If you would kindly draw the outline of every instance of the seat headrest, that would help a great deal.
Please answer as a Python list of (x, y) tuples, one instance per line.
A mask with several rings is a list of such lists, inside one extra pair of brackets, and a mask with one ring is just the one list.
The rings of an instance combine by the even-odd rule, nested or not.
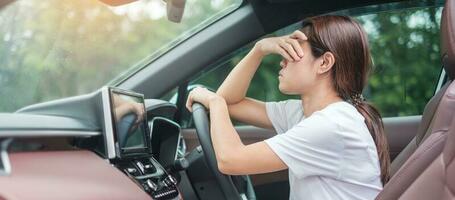
[(442, 13), (441, 22), (441, 45), (442, 63), (449, 78), (453, 80), (455, 76), (455, 0), (446, 0), (446, 2)]

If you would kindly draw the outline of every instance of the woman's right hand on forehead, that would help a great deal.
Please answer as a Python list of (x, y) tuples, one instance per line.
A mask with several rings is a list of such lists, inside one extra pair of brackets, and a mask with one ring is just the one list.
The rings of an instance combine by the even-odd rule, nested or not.
[(285, 59), (291, 62), (299, 61), (303, 56), (303, 51), (300, 42), (307, 40), (306, 34), (298, 30), (291, 34), (279, 37), (273, 37), (265, 38), (257, 42), (255, 46), (264, 56), (269, 54), (273, 54), (273, 53), (281, 55)]

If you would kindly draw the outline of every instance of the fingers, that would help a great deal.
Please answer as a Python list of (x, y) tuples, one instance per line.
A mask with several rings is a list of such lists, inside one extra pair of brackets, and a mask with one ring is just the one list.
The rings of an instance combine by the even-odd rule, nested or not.
[(296, 61), (300, 60), (300, 56), (298, 55), (297, 54), (295, 50), (294, 49), (293, 45), (289, 43), (285, 40), (281, 42), (280, 41), (279, 46), (283, 49), (284, 49), (291, 58), (290, 61)]
[(307, 39), (306, 35), (302, 32), (298, 30), (289, 35), (285, 36), (284, 36), (280, 38), (278, 44), (285, 52), (284, 52), (280, 50), (278, 51), (283, 57), (289, 61), (299, 61), (304, 55), (304, 53), (300, 43), (302, 41), (307, 40)]
[(137, 116), (136, 123), (143, 121), (144, 117), (145, 110), (144, 109), (142, 106), (142, 104), (137, 103), (133, 103), (133, 110), (136, 114)]
[(280, 61), (280, 65), (283, 69), (286, 65), (287, 60), (284, 59)]
[(292, 45), (293, 48), (296, 53), (298, 54), (299, 58), (303, 57), (303, 50), (299, 42), (295, 39), (288, 39), (286, 42)]
[(195, 94), (196, 92), (197, 94), (197, 91), (201, 89), (201, 87), (197, 87), (193, 89), (189, 92), (186, 104), (186, 108), (191, 112), (192, 112), (192, 106), (194, 102)]
[(199, 102), (200, 97), (200, 93), (207, 89), (204, 88), (202, 87), (197, 86), (199, 87), (196, 87), (189, 92), (186, 104), (186, 108), (191, 112), (192, 112), (192, 106), (195, 101), (199, 101), (197, 102), (201, 103), (203, 102)]
[(302, 32), (299, 30), (297, 30), (293, 32), (290, 36), (290, 38), (291, 38), (299, 40), (303, 40), (303, 41), (308, 39), (306, 35)]
[(282, 56), (283, 56), (283, 58), (289, 61), (294, 61), (294, 59), (289, 55), (287, 51), (282, 48), (281, 49), (281, 45), (278, 49), (278, 53)]
[(187, 109), (191, 112), (193, 111), (192, 108), (193, 104), (197, 102), (204, 106), (205, 108), (209, 109), (209, 103), (212, 96), (213, 98), (215, 94), (216, 97), (216, 94), (203, 87), (196, 87), (189, 93), (188, 98), (186, 104)]
[(186, 103), (186, 107), (191, 113), (192, 111), (192, 106), (193, 102), (192, 98), (193, 100), (192, 95), (192, 90), (188, 95), (188, 97)]

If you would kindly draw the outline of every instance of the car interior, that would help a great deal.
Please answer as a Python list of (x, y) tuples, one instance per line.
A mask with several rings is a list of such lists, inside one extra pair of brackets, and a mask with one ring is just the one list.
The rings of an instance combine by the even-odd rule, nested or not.
[[(250, 48), (258, 39), (272, 35), (288, 33), (298, 28), (303, 18), (327, 14), (345, 14), (355, 16), (365, 14), (425, 7), (441, 8), (438, 46), (440, 66), (432, 66), (437, 77), (431, 96), (420, 113), (409, 115), (387, 116), (383, 118), (384, 128), (388, 138), (391, 160), (390, 179), (375, 199), (455, 199), (455, 91), (455, 0), (416, 1), (378, 0), (317, 1), (295, 0), (243, 0), (236, 8), (178, 43), (160, 55), (144, 61), (115, 80), (91, 92), (25, 106), (13, 112), (0, 112), (0, 189), (0, 199), (183, 199), (187, 200), (208, 199), (261, 199), (289, 199), (289, 186), (287, 170), (264, 174), (237, 176), (223, 174), (218, 169), (215, 155), (210, 137), (209, 117), (205, 108), (199, 104), (194, 104), (192, 114), (184, 106), (189, 91), (198, 85), (211, 86), (198, 82), (203, 77), (220, 69), (226, 70), (225, 63)], [(244, 144), (250, 144), (275, 136), (275, 131), (242, 124), (234, 125)], [(169, 20), (179, 23), (187, 11), (183, 11), (185, 0), (167, 0)], [(134, 2), (134, 0), (98, 0), (110, 6), (120, 6)], [(16, 1), (0, 1), (0, 9), (5, 9)], [(125, 107), (134, 107), (133, 112), (124, 110)], [(215, 83), (223, 81), (216, 78)]]

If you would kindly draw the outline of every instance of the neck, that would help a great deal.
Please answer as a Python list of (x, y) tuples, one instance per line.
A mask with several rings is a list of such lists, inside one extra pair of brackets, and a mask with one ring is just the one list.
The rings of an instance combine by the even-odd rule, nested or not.
[(321, 88), (315, 88), (310, 92), (304, 94), (306, 95), (301, 95), (302, 104), (305, 118), (306, 117), (308, 117), (315, 112), (323, 109), (330, 104), (337, 102), (342, 101), (342, 100), (333, 89), (327, 89), (327, 87), (323, 88), (319, 87)]

